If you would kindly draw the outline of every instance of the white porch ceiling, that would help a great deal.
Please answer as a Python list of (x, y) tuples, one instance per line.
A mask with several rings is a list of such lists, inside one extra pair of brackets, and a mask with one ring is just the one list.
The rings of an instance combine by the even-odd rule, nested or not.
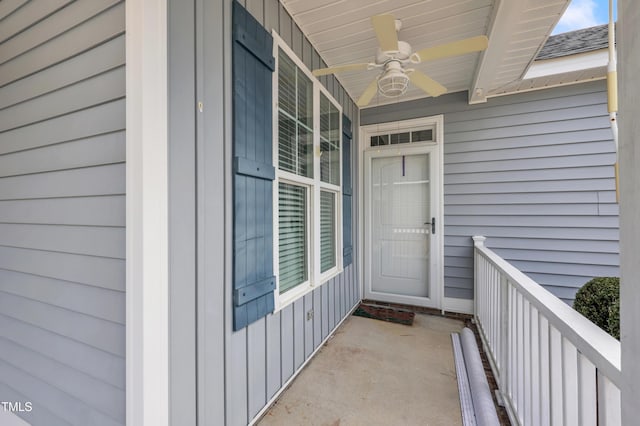
[[(371, 16), (389, 12), (402, 21), (399, 39), (410, 43), (414, 51), (427, 47), (479, 35), (488, 35), (489, 47), (486, 52), (470, 54), (418, 64), (413, 67), (425, 73), (447, 87), (449, 93), (469, 90), (471, 102), (481, 102), (494, 93), (504, 93), (502, 89), (521, 78), (566, 8), (571, 0), (281, 0), (284, 6), (329, 66), (353, 63), (372, 62), (378, 45), (370, 20)], [(357, 100), (370, 82), (378, 75), (380, 70), (344, 72), (336, 75), (351, 97)], [(402, 97), (390, 99), (377, 94), (368, 107), (426, 97), (425, 93), (411, 85)]]

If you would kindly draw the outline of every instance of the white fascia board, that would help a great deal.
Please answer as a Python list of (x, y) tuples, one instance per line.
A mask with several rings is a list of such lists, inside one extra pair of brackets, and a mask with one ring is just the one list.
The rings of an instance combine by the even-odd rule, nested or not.
[(606, 67), (608, 63), (608, 51), (604, 49), (594, 51), (556, 58), (535, 61), (526, 73), (523, 79), (525, 80), (579, 71), (601, 67)]
[(169, 411), (168, 234), (168, 138), (167, 113), (167, 0), (129, 0), (126, 4), (126, 249), (126, 425), (147, 426), (169, 426)]

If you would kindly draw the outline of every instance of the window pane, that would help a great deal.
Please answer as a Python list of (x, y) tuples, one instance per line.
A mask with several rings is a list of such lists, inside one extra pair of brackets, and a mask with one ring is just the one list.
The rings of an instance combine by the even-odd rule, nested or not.
[(410, 133), (405, 133), (391, 134), (391, 144), (396, 144), (409, 143), (410, 141)]
[(307, 188), (286, 183), (279, 183), (279, 273), (280, 293), (284, 293), (308, 280), (307, 251), (307, 218), (306, 214), (307, 202)]
[(307, 177), (313, 177), (313, 131), (298, 124), (298, 139), (297, 148), (298, 160), (296, 174)]
[(279, 52), (278, 77), (278, 105), (280, 110), (284, 111), (289, 115), (295, 117), (296, 109), (296, 67), (292, 60), (288, 58), (284, 52), (280, 48)]
[(280, 113), (279, 116), (279, 148), (278, 152), (279, 160), (279, 168), (296, 174), (298, 161), (296, 149), (297, 147), (297, 142), (296, 125), (295, 121), (287, 115)]
[(298, 108), (297, 117), (299, 121), (309, 129), (313, 129), (313, 84), (300, 69), (296, 67), (297, 77), (297, 90)]
[(320, 98), (320, 144), (321, 152), (320, 163), (321, 181), (336, 185), (340, 185), (340, 138), (341, 134), (340, 130), (339, 111), (329, 99), (321, 93)]
[(380, 135), (378, 136), (377, 137), (377, 141), (376, 146), (388, 145), (389, 143), (389, 135)]
[(279, 169), (307, 177), (313, 177), (313, 84), (285, 53), (280, 48), (279, 53), (278, 84), (278, 112), (279, 128), (278, 145)]
[(325, 191), (321, 191), (320, 196), (320, 230), (321, 272), (324, 272), (336, 266), (336, 246), (335, 239), (336, 233), (335, 208), (335, 193)]
[(428, 130), (424, 130), (416, 131), (412, 132), (412, 142), (427, 141), (432, 141), (433, 139), (433, 130), (431, 129), (426, 129)]

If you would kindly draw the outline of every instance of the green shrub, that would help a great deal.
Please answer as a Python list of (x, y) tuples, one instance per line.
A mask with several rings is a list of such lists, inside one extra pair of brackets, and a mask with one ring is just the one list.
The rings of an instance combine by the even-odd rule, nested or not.
[(619, 296), (609, 308), (609, 313), (608, 332), (614, 337), (620, 341), (620, 301)]
[(617, 339), (620, 338), (619, 320), (620, 292), (619, 277), (598, 277), (591, 280), (578, 290), (575, 297), (573, 308), (604, 330)]

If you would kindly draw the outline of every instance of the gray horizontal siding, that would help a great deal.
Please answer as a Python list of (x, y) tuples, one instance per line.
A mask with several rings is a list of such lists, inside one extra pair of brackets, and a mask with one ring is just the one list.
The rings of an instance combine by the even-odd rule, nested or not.
[(32, 401), (34, 411), (18, 414), (34, 425), (123, 425), (125, 420), (125, 137), (124, 2), (113, 0), (83, 1), (55, 0), (45, 2), (9, 0), (0, 3), (0, 211), (0, 401)]
[(471, 235), (488, 236), (488, 246), (561, 298), (570, 302), (579, 287), (594, 276), (618, 275), (618, 218), (613, 167), (615, 155), (606, 107), (606, 89), (603, 81), (491, 99), (487, 104), (469, 106), (465, 93), (395, 105), (364, 110), (361, 123), (366, 124), (444, 114), (445, 295), (449, 297), (473, 298), (473, 270)]
[[(233, 378), (226, 381), (226, 425), (244, 425), (251, 421), (269, 401), (301, 367), (347, 314), (361, 300), (355, 266), (351, 264), (339, 275), (320, 286), (310, 293), (279, 311), (262, 319), (235, 333), (231, 331), (230, 318), (227, 316), (227, 354), (226, 377)], [(273, 27), (308, 67), (318, 68), (322, 62), (318, 54), (284, 8), (277, 0), (249, 0), (240, 2), (269, 30)], [(344, 112), (352, 121), (354, 132), (359, 128), (357, 108), (342, 86), (332, 77), (321, 77), (321, 81), (341, 104)], [(313, 317), (307, 321), (307, 314), (313, 310)], [(357, 180), (357, 171), (353, 170), (353, 176)], [(354, 205), (354, 217), (357, 210)], [(358, 152), (354, 145), (353, 152)]]

